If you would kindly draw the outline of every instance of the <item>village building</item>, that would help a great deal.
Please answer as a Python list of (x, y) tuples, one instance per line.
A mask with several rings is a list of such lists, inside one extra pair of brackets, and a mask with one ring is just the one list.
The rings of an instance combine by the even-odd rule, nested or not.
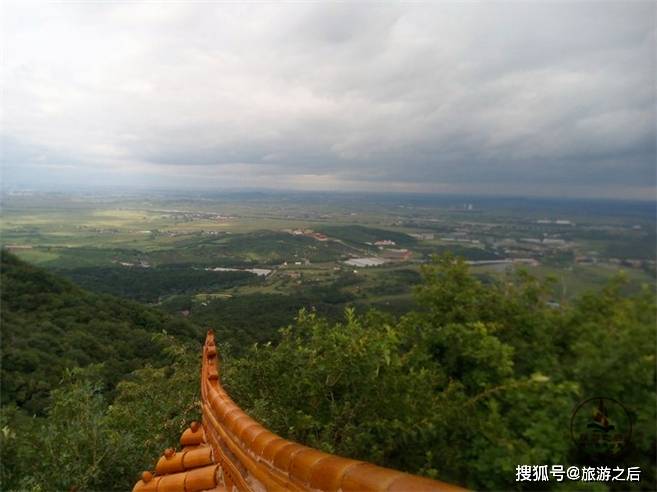
[(410, 259), (412, 255), (411, 251), (407, 249), (387, 249), (382, 252), (383, 258), (395, 261), (406, 261)]

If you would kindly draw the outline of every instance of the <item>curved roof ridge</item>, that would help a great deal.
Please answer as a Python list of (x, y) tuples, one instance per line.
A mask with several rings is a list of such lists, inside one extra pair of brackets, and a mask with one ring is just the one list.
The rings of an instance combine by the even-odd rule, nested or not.
[(329, 454), (286, 439), (271, 432), (244, 412), (230, 397), (221, 385), (217, 363), (217, 351), (213, 332), (209, 330), (204, 344), (201, 374), (202, 424), (195, 422), (182, 434), (180, 442), (184, 450), (177, 452), (169, 447), (157, 462), (155, 473), (144, 472), (132, 492), (190, 492), (232, 490), (257, 492), (268, 491), (286, 491), (399, 492), (412, 491), (451, 492), (464, 491), (461, 487), (360, 461)]

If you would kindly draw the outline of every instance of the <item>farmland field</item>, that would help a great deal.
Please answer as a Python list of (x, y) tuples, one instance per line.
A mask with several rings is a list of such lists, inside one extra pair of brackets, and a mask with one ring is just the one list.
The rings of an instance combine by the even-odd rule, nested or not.
[[(471, 270), (484, 281), (522, 269), (540, 278), (552, 278), (553, 302), (563, 303), (587, 290), (599, 289), (612, 277), (620, 273), (627, 278), (626, 291), (635, 292), (643, 285), (655, 286), (655, 234), (649, 203), (574, 203), (480, 199), (467, 207), (457, 198), (437, 198), (413, 196), (341, 195), (334, 201), (329, 194), (229, 193), (198, 197), (165, 194), (100, 196), (35, 193), (4, 196), (0, 243), (26, 261), (56, 271), (84, 287), (149, 303), (175, 313), (182, 312), (211, 324), (222, 324), (222, 315), (250, 300), (262, 304), (254, 306), (254, 318), (259, 309), (286, 313), (276, 321), (289, 322), (301, 306), (339, 314), (347, 305), (376, 307), (400, 313), (413, 304), (413, 286), (420, 282), (422, 265), (434, 255), (451, 253), (471, 262)], [(264, 277), (247, 272), (254, 267), (271, 271)], [(352, 266), (369, 264), (366, 258), (374, 258), (379, 266)], [(279, 299), (273, 304), (262, 300)]]

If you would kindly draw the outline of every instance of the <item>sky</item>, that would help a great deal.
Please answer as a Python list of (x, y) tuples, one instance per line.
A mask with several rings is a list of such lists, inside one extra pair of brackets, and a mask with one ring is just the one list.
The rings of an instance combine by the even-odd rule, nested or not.
[(353, 3), (64, 1), (2, 1), (2, 88), (0, 138), (3, 184), (12, 187), (120, 186), (218, 189), (248, 188), (622, 198), (654, 200), (656, 181), (656, 8), (653, 1), (509, 2)]

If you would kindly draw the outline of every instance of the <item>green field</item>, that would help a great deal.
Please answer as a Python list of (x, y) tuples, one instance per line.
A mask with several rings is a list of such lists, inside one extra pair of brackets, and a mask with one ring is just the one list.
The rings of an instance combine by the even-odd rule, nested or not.
[[(331, 300), (341, 305), (372, 305), (395, 310), (412, 302), (412, 286), (419, 282), (420, 266), (434, 255), (448, 252), (476, 262), (509, 258), (533, 258), (539, 266), (523, 266), (528, 272), (541, 278), (554, 278), (554, 299), (562, 303), (588, 290), (600, 288), (621, 270), (628, 278), (627, 292), (635, 292), (643, 284), (654, 285), (654, 224), (636, 217), (626, 224), (614, 215), (589, 217), (573, 212), (573, 225), (539, 224), (540, 211), (526, 217), (498, 208), (471, 214), (441, 206), (402, 206), (378, 201), (312, 202), (298, 198), (274, 197), (208, 199), (153, 197), (89, 197), (41, 194), (32, 196), (4, 197), (0, 243), (28, 262), (51, 269), (92, 290), (111, 293), (154, 304), (167, 304), (167, 299), (186, 295), (196, 307), (223, 299), (255, 295), (282, 295), (306, 299)], [(382, 266), (362, 268), (350, 267), (343, 262), (353, 257), (386, 257), (387, 250), (405, 248), (413, 254), (407, 261), (390, 260)], [(218, 267), (243, 269), (262, 268), (273, 270), (266, 278), (253, 275), (223, 275), (205, 270)], [(472, 271), (484, 279), (506, 275), (508, 264), (474, 265)], [(327, 235), (328, 240), (319, 241), (304, 229)], [(382, 249), (374, 245), (378, 241), (393, 241)]]

